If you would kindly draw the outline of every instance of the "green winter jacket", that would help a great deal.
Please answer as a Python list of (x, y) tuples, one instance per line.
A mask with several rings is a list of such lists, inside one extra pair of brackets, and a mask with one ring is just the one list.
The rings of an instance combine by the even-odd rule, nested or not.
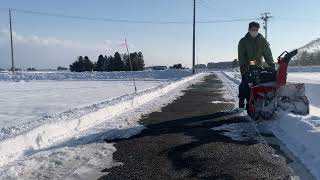
[(239, 42), (238, 47), (238, 58), (240, 66), (241, 74), (244, 74), (248, 69), (249, 65), (249, 61), (255, 60), (253, 61), (255, 61), (257, 65), (262, 66), (262, 58), (263, 56), (265, 60), (269, 66), (273, 66), (273, 59), (271, 50), (269, 46), (269, 44), (263, 36), (259, 33), (257, 37), (256, 38), (252, 38), (248, 32)]

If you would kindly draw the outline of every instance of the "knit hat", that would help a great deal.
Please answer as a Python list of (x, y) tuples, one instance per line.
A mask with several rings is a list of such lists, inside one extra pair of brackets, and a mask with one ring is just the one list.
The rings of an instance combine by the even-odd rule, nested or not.
[(256, 22), (253, 22), (249, 23), (249, 29), (253, 27), (255, 27), (260, 28), (260, 24)]

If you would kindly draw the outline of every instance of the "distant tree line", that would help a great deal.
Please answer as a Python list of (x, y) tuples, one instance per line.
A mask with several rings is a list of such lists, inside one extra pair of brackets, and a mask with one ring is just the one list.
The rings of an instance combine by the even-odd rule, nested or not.
[(65, 67), (58, 66), (57, 69), (58, 71), (62, 71), (69, 70), (67, 69), (69, 68)]
[(37, 71), (37, 69), (33, 67), (29, 68), (27, 68), (27, 71)]
[(93, 71), (94, 65), (92, 61), (86, 56), (84, 58), (81, 56), (79, 56), (77, 61), (73, 62), (70, 66), (70, 71), (75, 72), (76, 72)]
[(143, 53), (139, 52), (130, 53), (130, 57), (131, 63), (130, 65), (129, 56), (126, 54), (121, 56), (121, 54), (117, 52), (112, 56), (107, 56), (99, 55), (97, 62), (92, 62), (86, 55), (85, 57), (79, 56), (77, 60), (70, 65), (70, 71), (74, 72), (95, 71), (130, 71), (132, 65), (132, 70), (135, 71), (139, 71), (143, 70), (145, 66), (144, 62)]
[(290, 61), (290, 65), (294, 65), (307, 66), (316, 65), (320, 65), (320, 51), (318, 52), (313, 52), (313, 53), (305, 51), (302, 51), (302, 52), (298, 54), (294, 60)]
[(183, 69), (185, 68), (181, 65), (183, 64), (178, 63), (180, 64), (174, 64), (174, 65), (169, 68), (171, 69)]

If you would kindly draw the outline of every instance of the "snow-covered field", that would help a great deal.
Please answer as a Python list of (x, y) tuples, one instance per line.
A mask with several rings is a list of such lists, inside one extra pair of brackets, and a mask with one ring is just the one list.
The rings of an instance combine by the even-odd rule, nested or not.
[[(134, 92), (134, 87), (132, 81), (50, 81), (8, 82), (0, 81), (0, 108), (0, 128), (9, 127), (24, 123), (46, 116), (63, 112), (73, 108), (79, 108), (110, 99)], [(170, 83), (167, 81), (137, 81), (136, 83), (138, 91), (142, 91), (148, 89), (153, 88), (160, 85)]]
[[(81, 108), (101, 102), (107, 102), (117, 98), (124, 97), (134, 93), (134, 86), (130, 72), (85, 72), (81, 73), (65, 72), (20, 72), (15, 75), (7, 72), (0, 74), (0, 140), (11, 134), (18, 134), (22, 128), (25, 131), (47, 122), (50, 119), (64, 112), (77, 108)], [(173, 82), (191, 74), (190, 70), (167, 70), (163, 71), (146, 71), (134, 72), (138, 92), (140, 92)]]
[[(51, 81), (7, 82), (0, 81), (0, 108), (0, 128), (15, 126), (22, 123), (26, 123), (42, 117), (63, 112), (73, 108), (79, 108), (110, 99), (134, 92), (134, 87), (132, 81)], [(136, 83), (138, 91), (142, 91), (148, 89), (153, 88), (160, 85), (170, 83), (167, 81), (137, 81)]]
[[(0, 179), (94, 179), (101, 175), (104, 168), (121, 165), (121, 163), (113, 162), (112, 153), (116, 151), (113, 145), (103, 142), (104, 139), (125, 138), (140, 132), (144, 127), (137, 122), (141, 116), (158, 110), (183, 94), (180, 92), (191, 84), (199, 81), (204, 74), (186, 77), (190, 72), (176, 71), (173, 77), (154, 74), (154, 77), (150, 77), (143, 81), (137, 82), (139, 92), (136, 94), (132, 93), (133, 89), (131, 82), (125, 81), (109, 81), (105, 79), (101, 81), (48, 81), (6, 82), (0, 82), (2, 84), (7, 83), (2, 90), (1, 99), (5, 99), (5, 103), (1, 104), (1, 108), (14, 109), (19, 107), (22, 111), (27, 105), (29, 109), (10, 119), (15, 122), (3, 124), (0, 134)], [(2, 117), (11, 117), (11, 114), (2, 114), (3, 110), (1, 110)], [(45, 110), (46, 116), (40, 117)]]
[[(319, 144), (320, 135), (320, 73), (316, 72), (313, 73), (309, 72), (288, 72), (288, 82), (300, 82), (306, 84), (306, 94), (310, 102), (310, 114), (306, 116), (301, 116), (282, 111), (278, 111), (272, 121), (259, 123), (259, 126), (264, 130), (269, 130), (291, 150), (310, 171), (317, 179), (320, 179), (320, 142)], [(229, 71), (221, 73), (221, 74), (225, 75), (221, 78), (228, 78), (223, 82), (229, 82), (228, 87), (234, 88), (232, 92), (237, 94), (237, 86), (240, 82), (240, 76), (239, 72), (233, 72)]]

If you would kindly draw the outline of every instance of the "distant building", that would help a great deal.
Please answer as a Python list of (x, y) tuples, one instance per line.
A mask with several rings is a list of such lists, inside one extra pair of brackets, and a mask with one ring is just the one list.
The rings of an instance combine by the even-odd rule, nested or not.
[(167, 66), (153, 66), (152, 69), (155, 70), (166, 70), (167, 68)]
[(233, 68), (234, 66), (233, 61), (229, 61), (225, 62), (221, 62), (213, 63), (208, 63), (207, 68), (210, 69), (222, 69)]
[(208, 67), (204, 64), (196, 64), (195, 67), (195, 69), (206, 69)]
[[(22, 69), (20, 68), (14, 68), (15, 71), (22, 71)], [(12, 71), (12, 68), (8, 69), (11, 71)]]
[(212, 63), (208, 63), (207, 66), (208, 69), (214, 69), (215, 65), (215, 63), (211, 62)]

